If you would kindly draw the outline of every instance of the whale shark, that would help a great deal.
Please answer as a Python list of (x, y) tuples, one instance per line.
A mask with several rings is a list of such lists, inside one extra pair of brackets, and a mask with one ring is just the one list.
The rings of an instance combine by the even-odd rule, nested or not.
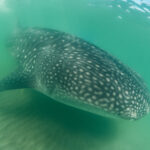
[(150, 96), (149, 91), (141, 77), (129, 67), (113, 56), (92, 43), (70, 34), (52, 29), (33, 27), (31, 28), (26, 28), (18, 30), (7, 41), (6, 46), (17, 62), (17, 69), (0, 81), (0, 91), (25, 88), (30, 88), (40, 92), (59, 102), (75, 108), (95, 114), (109, 117), (126, 119), (131, 120), (136, 120), (141, 118), (147, 114), (150, 110)]

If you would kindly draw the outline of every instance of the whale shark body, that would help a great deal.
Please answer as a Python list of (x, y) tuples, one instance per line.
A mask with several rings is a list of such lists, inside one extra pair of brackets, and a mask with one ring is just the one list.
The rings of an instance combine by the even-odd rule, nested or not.
[(17, 31), (7, 43), (7, 47), (16, 59), (19, 67), (12, 74), (0, 81), (0, 91), (24, 88), (32, 88), (45, 94), (55, 100), (73, 107), (90, 112), (100, 115), (123, 118), (124, 119), (138, 119), (142, 117), (150, 111), (150, 96), (148, 90), (140, 77), (128, 67), (123, 64), (117, 59), (109, 54), (107, 52), (88, 42), (72, 35), (59, 31), (51, 29), (39, 28), (28, 28)]

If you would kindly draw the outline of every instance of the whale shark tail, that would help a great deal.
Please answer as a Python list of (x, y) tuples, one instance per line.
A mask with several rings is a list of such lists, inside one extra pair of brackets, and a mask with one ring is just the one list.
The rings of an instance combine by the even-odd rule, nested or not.
[(19, 89), (24, 88), (32, 88), (33, 82), (33, 77), (19, 71), (16, 71), (12, 73), (0, 81), (0, 92), (7, 90)]

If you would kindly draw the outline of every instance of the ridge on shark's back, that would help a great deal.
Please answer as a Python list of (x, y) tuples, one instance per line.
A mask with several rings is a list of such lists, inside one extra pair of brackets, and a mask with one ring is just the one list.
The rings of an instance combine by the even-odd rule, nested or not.
[(11, 89), (28, 88), (32, 88), (43, 93), (56, 100), (65, 104), (100, 115), (109, 115), (126, 119), (139, 119), (149, 112), (150, 104), (150, 98), (149, 93), (145, 85), (139, 76), (129, 68), (121, 63), (121, 62), (103, 50), (92, 44), (79, 38), (66, 33), (55, 30), (42, 28), (28, 28), (26, 29), (20, 30), (7, 42), (7, 47), (16, 59), (18, 64), (18, 69), (0, 82), (0, 90), (2, 91)]

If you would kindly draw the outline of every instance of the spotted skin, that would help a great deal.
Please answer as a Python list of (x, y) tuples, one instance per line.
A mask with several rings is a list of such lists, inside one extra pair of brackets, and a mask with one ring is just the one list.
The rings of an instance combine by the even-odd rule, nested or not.
[[(19, 31), (15, 35), (8, 43), (9, 49), (16, 58), (21, 69), (16, 76), (12, 75), (9, 78), (4, 79), (1, 83), (3, 83), (3, 90), (5, 84), (9, 84), (12, 76), (14, 81), (19, 84), (17, 84), (16, 88), (24, 88), (26, 87), (33, 88), (41, 92), (58, 101), (77, 108), (101, 115), (116, 117), (127, 119), (139, 119), (149, 112), (150, 104), (150, 98), (149, 93), (145, 85), (139, 76), (129, 68), (121, 63), (121, 62), (103, 50), (94, 45), (79, 38), (66, 33), (50, 29), (36, 28), (30, 28)], [(23, 80), (16, 81), (15, 77), (18, 78), (18, 77)], [(13, 88), (13, 83), (12, 85), (9, 89)]]

